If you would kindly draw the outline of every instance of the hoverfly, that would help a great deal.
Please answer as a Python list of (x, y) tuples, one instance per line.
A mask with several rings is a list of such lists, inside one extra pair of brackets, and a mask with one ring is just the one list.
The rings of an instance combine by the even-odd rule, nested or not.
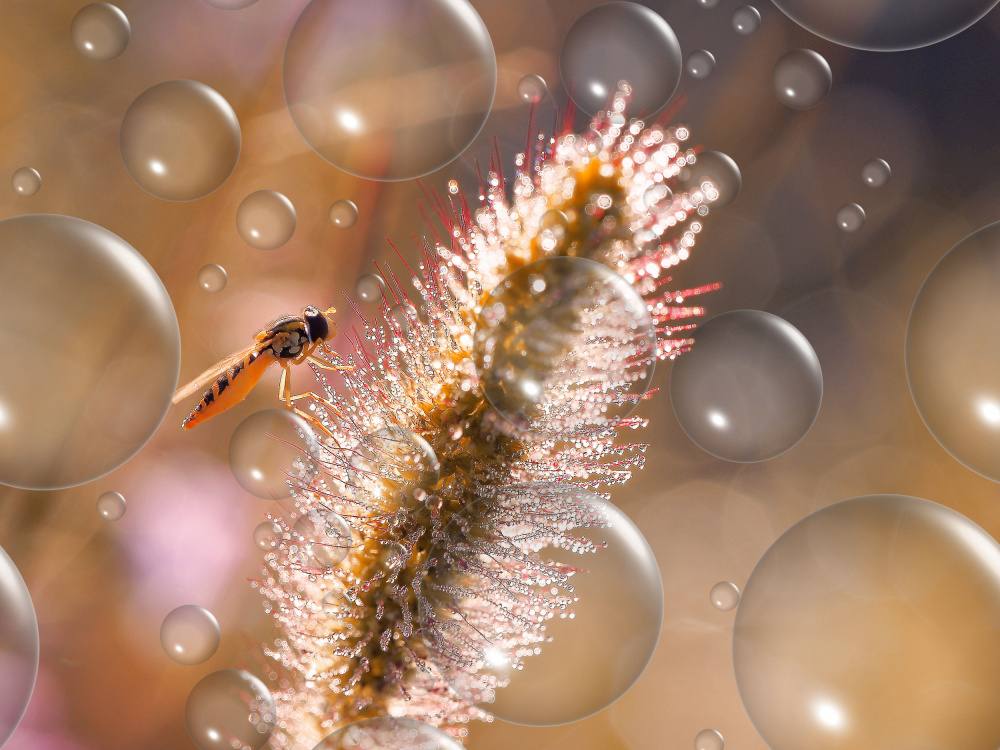
[(197, 405), (182, 424), (182, 429), (190, 429), (242, 401), (259, 381), (269, 367), (277, 362), (283, 369), (279, 384), (279, 399), (284, 399), (289, 408), (293, 409), (290, 382), (290, 367), (307, 361), (323, 369), (333, 370), (350, 369), (338, 366), (314, 356), (315, 350), (324, 342), (336, 336), (337, 328), (331, 316), (337, 311), (333, 308), (322, 311), (311, 305), (303, 309), (301, 316), (282, 316), (255, 335), (254, 343), (217, 363), (175, 393), (171, 403), (175, 404), (210, 385)]

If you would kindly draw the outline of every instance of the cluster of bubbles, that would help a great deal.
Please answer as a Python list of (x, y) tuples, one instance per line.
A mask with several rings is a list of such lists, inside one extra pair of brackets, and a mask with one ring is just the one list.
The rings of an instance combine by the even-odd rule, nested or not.
[[(866, 219), (866, 214), (862, 206), (856, 203), (847, 203), (840, 207), (835, 216), (836, 225), (842, 232), (853, 233), (862, 228)], [(891, 167), (884, 159), (874, 158), (863, 164), (861, 171), (862, 182), (869, 187), (874, 188), (882, 187), (889, 181), (891, 174)]]
[(679, 424), (691, 440), (708, 453), (732, 462), (757, 462), (775, 457), (789, 450), (803, 438), (817, 417), (822, 399), (823, 383), (819, 360), (808, 340), (793, 326), (781, 318), (763, 311), (739, 310), (719, 315), (701, 324), (693, 334), (695, 343), (691, 350), (673, 363), (670, 379), (670, 398)]

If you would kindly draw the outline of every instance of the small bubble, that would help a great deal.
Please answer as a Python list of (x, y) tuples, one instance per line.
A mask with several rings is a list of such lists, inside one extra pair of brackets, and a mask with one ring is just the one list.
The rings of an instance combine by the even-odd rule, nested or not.
[(337, 565), (345, 559), (350, 551), (353, 541), (352, 529), (345, 519), (333, 511), (317, 508), (309, 511), (298, 519), (292, 528), (292, 539), (298, 541), (300, 545), (299, 559), (305, 565), (322, 569), (328, 569)]
[(382, 300), (385, 287), (385, 282), (380, 275), (373, 273), (367, 273), (358, 278), (355, 287), (355, 292), (359, 299), (367, 303), (377, 303)]
[(754, 6), (742, 6), (734, 11), (732, 17), (732, 26), (739, 34), (748, 35), (753, 33), (758, 30), (761, 22), (761, 17), (759, 12)]
[(112, 521), (116, 521), (120, 519), (125, 515), (126, 509), (126, 502), (124, 496), (117, 492), (109, 491), (100, 495), (97, 501), (97, 510), (100, 516), (106, 520)]
[(119, 57), (126, 49), (130, 41), (131, 29), (128, 19), (118, 7), (104, 2), (96, 2), (83, 7), (74, 17), (71, 23), (70, 34), (73, 46), (80, 55), (92, 61), (107, 62)]
[(281, 499), (289, 497), (291, 493), (288, 483), (290, 473), (294, 476), (293, 463), (296, 459), (303, 460), (307, 458), (303, 450), (307, 450), (314, 444), (315, 438), (307, 422), (296, 414), (285, 409), (266, 409), (252, 414), (242, 421), (232, 435), (229, 446), (229, 464), (235, 478), (244, 489), (257, 497), (265, 499)]
[(861, 174), (863, 182), (870, 187), (875, 188), (882, 187), (889, 181), (891, 174), (891, 170), (890, 166), (885, 160), (878, 158), (874, 158), (865, 163), (862, 168)]
[(283, 536), (282, 528), (278, 524), (271, 521), (266, 521), (261, 523), (254, 529), (253, 536), (254, 543), (259, 548), (266, 551), (274, 548)]
[(227, 274), (224, 268), (216, 264), (207, 264), (200, 269), (197, 276), (197, 280), (200, 287), (205, 291), (209, 293), (216, 293), (222, 290), (227, 284)]
[(706, 50), (696, 50), (687, 56), (685, 66), (687, 71), (690, 76), (696, 79), (703, 79), (708, 77), (715, 69), (715, 59), (713, 55)]
[(258, 2), (258, 0), (204, 0), (205, 3), (211, 6), (224, 10), (240, 10), (251, 6)]
[(842, 206), (836, 213), (836, 223), (839, 229), (844, 232), (851, 233), (860, 229), (864, 224), (866, 216), (862, 207), (857, 204), (850, 203)]
[(172, 610), (163, 620), (160, 631), (160, 640), (163, 650), (172, 660), (185, 665), (196, 665), (205, 662), (215, 654), (221, 641), (221, 632), (218, 621), (210, 611), (195, 605), (183, 605)]
[(261, 750), (267, 743), (274, 728), (275, 716), (275, 705), (270, 692), (260, 680), (246, 671), (222, 670), (210, 674), (197, 683), (190, 693), (185, 708), (185, 720), (188, 731), (198, 750), (229, 750), (234, 746), (246, 750)]
[(351, 201), (344, 198), (333, 203), (329, 209), (328, 216), (331, 223), (338, 228), (342, 229), (346, 229), (355, 225), (359, 217), (359, 212), (357, 206)]
[(686, 174), (682, 175), (678, 182), (678, 188), (690, 192), (697, 190), (707, 191), (705, 184), (709, 182), (714, 193), (707, 195), (711, 198), (715, 196), (710, 202), (713, 209), (723, 208), (733, 202), (739, 194), (742, 184), (742, 177), (738, 166), (732, 158), (722, 152), (714, 151), (706, 151), (696, 156), (696, 162), (685, 170)]
[(724, 746), (724, 738), (717, 730), (711, 729), (705, 729), (697, 734), (694, 741), (694, 746), (695, 750), (723, 750)]
[(667, 186), (661, 183), (653, 183), (646, 188), (643, 193), (643, 203), (647, 210), (653, 213), (659, 213), (668, 209), (672, 203), (673, 193)]
[(740, 592), (737, 586), (731, 582), (727, 581), (722, 581), (713, 586), (710, 593), (710, 601), (715, 608), (721, 611), (729, 611), (735, 608), (739, 604), (740, 596)]
[(287, 197), (280, 193), (272, 190), (259, 190), (245, 197), (236, 211), (236, 225), (238, 232), (245, 242), (255, 248), (261, 250), (274, 250), (286, 244), (294, 233), (297, 221), (294, 207)]
[(39, 173), (35, 169), (28, 167), (21, 167), (12, 174), (11, 185), (14, 191), (18, 194), (25, 197), (30, 197), (36, 194), (41, 188), (41, 178)]
[(701, 7), (707, 9), (713, 9), (719, 5), (720, 0), (696, 0), (696, 3)]
[(832, 72), (826, 60), (813, 50), (796, 49), (786, 53), (776, 62), (772, 76), (772, 87), (777, 98), (788, 107), (799, 110), (805, 110), (817, 106), (829, 93), (832, 86)]
[(537, 103), (543, 100), (547, 94), (547, 84), (541, 76), (534, 74), (529, 74), (522, 77), (517, 84), (517, 94), (523, 100), (530, 103)]

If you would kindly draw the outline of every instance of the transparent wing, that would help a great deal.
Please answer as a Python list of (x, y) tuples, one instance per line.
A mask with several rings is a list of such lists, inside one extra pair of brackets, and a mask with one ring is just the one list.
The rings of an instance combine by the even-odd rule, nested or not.
[(203, 391), (229, 368), (263, 346), (258, 341), (250, 346), (229, 356), (212, 366), (186, 385), (176, 391), (172, 400), (173, 405), (196, 393)]

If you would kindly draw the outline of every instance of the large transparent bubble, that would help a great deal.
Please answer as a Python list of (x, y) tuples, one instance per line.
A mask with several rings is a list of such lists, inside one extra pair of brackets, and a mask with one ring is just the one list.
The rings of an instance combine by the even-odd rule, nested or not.
[[(663, 587), (654, 554), (638, 528), (616, 507), (591, 491), (568, 485), (526, 485), (510, 492), (522, 498), (544, 493), (549, 499), (548, 521), (560, 536), (558, 547), (534, 548), (522, 519), (484, 501), (453, 519), (447, 530), (448, 550), (438, 547), (429, 554), (435, 561), (421, 587), (425, 637), (431, 659), (458, 694), (505, 721), (534, 726), (551, 726), (578, 721), (608, 707), (628, 691), (647, 666), (658, 640), (663, 618)], [(534, 642), (531, 637), (536, 623), (543, 623), (548, 642)], [(554, 587), (561, 587), (562, 605), (555, 604)], [(525, 566), (525, 558), (537, 559), (542, 567)]]
[(298, 486), (309, 474), (312, 464), (310, 455), (316, 448), (316, 437), (307, 420), (286, 409), (266, 409), (254, 413), (244, 419), (234, 431), (229, 444), (229, 464), (234, 477), (247, 492), (264, 499), (285, 499), (292, 494), (292, 486)]
[(693, 334), (694, 346), (674, 362), (670, 379), (670, 396), (675, 414), (682, 429), (700, 448), (717, 457), (733, 462), (753, 462), (767, 460), (787, 451), (802, 439), (815, 421), (821, 405), (823, 385), (820, 363), (808, 340), (794, 327), (779, 317), (761, 311), (739, 310), (717, 316), (700, 325)]
[(627, 107), (628, 114), (645, 117), (658, 111), (667, 104), (677, 87), (683, 65), (679, 43), (672, 29), (661, 16), (651, 9), (632, 2), (609, 2), (587, 11), (571, 27), (564, 40), (560, 55), (560, 70), (563, 83), (573, 100), (582, 110), (593, 115), (608, 105), (620, 81), (626, 81), (633, 91)]
[(905, 356), (907, 378), (913, 400), (924, 423), (941, 446), (965, 466), (994, 481), (1000, 481), (1000, 300), (1000, 223), (994, 223), (968, 236), (945, 255), (928, 275), (917, 295), (911, 310), (906, 333)]
[(941, 748), (967, 750), (1000, 747), (1000, 572), (1000, 545), (977, 524), (947, 507), (913, 497), (874, 494), (823, 507), (788, 529), (763, 555), (746, 584), (736, 615), (733, 637), (733, 662), (738, 689), (747, 713), (771, 750), (882, 748)]
[(913, 49), (936, 43), (963, 31), (988, 13), (996, 4), (997, 0), (865, 0), (774, 0), (775, 5), (796, 23), (822, 38), (852, 48), (876, 51), (896, 51)]
[(30, 489), (59, 489), (91, 481), (122, 465), (148, 441), (166, 414), (176, 385), (180, 361), (180, 336), (172, 302), (156, 273), (138, 252), (114, 234), (89, 222), (59, 215), (29, 215), (0, 221), (0, 320), (5, 321), (0, 334), (0, 347), (6, 356), (0, 372), (0, 483)]
[(462, 750), (463, 745), (444, 732), (420, 721), (408, 718), (375, 717), (358, 721), (341, 728), (316, 745), (312, 750)]
[(246, 671), (228, 669), (214, 672), (201, 679), (194, 687), (189, 695), (185, 708), (185, 720), (190, 737), (199, 750), (260, 750), (267, 744), (275, 726), (275, 705), (270, 692), (261, 680)]
[(488, 30), (468, 0), (424, 0), (417, 5), (410, 0), (312, 0), (302, 12), (291, 32), (284, 55), (283, 78), (285, 98), (294, 123), (310, 146), (328, 162), (351, 174), (374, 180), (402, 180), (422, 176), (451, 162), (469, 146), (481, 130), (491, 109), (497, 81), (496, 59)]
[(626, 280), (603, 264), (577, 257), (552, 257), (523, 266), (498, 285), (484, 302), (477, 323), (474, 343), (477, 369), (488, 401), (506, 418), (521, 427), (541, 432), (555, 431), (604, 416), (614, 419), (626, 416), (649, 386), (655, 362), (656, 332), (645, 302)]
[(39, 651), (39, 638), (36, 617), (30, 595), (19, 572), (4, 550), (0, 547), (0, 747), (6, 744), (21, 720), (32, 694), (38, 669)]

